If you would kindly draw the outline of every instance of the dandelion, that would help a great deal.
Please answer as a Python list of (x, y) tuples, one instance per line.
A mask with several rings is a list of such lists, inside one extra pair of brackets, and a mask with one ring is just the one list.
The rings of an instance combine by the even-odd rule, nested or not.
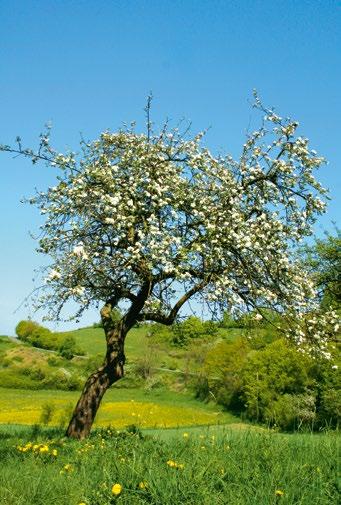
[(51, 454), (53, 454), (51, 455), (55, 457), (59, 454), (58, 453), (57, 449), (53, 449)]
[(116, 496), (120, 495), (122, 491), (122, 487), (119, 483), (115, 483), (112, 487), (112, 493), (115, 497)]
[(182, 469), (184, 468), (184, 464), (180, 464), (172, 460), (168, 460), (166, 464), (171, 467), (174, 468)]
[(275, 491), (275, 495), (278, 497), (282, 497), (284, 495), (284, 491), (283, 491), (279, 489)]
[(39, 450), (40, 453), (45, 453), (49, 451), (49, 449), (47, 445), (44, 445), (40, 447)]
[(60, 474), (69, 473), (73, 471), (73, 468), (71, 464), (68, 464), (64, 465), (64, 466), (62, 470), (60, 470)]
[(149, 486), (148, 485), (146, 481), (142, 481), (138, 484), (140, 485), (138, 485), (141, 490), (145, 489)]

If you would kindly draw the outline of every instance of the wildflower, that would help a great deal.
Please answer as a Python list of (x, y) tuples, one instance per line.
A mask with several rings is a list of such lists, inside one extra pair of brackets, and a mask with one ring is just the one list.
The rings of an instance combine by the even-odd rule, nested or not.
[(62, 470), (60, 470), (60, 474), (67, 473), (69, 473), (73, 471), (73, 468), (71, 464), (68, 464), (64, 465), (64, 466)]
[(86, 503), (85, 502), (81, 502), (77, 505), (86, 505)]
[(53, 449), (52, 451), (52, 455), (56, 457), (58, 453), (57, 449)]
[(47, 445), (44, 445), (40, 447), (39, 450), (40, 453), (45, 453), (49, 451), (49, 449)]
[(148, 486), (146, 481), (141, 481), (139, 484), (139, 488), (142, 490), (147, 488)]
[(275, 495), (279, 497), (281, 497), (285, 494), (284, 493), (283, 491), (278, 489), (278, 490), (275, 491)]
[(119, 483), (115, 483), (112, 487), (112, 493), (115, 497), (116, 496), (120, 495), (122, 491), (122, 487)]
[(188, 438), (189, 436), (189, 434), (185, 432), (184, 434), (183, 432), (183, 438)]
[(168, 460), (166, 464), (171, 467), (174, 468), (182, 469), (184, 468), (184, 464), (180, 464), (172, 460)]

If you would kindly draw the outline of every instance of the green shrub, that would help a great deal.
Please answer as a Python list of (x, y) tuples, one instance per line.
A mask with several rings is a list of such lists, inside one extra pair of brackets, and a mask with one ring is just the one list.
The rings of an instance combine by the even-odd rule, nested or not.
[(65, 358), (69, 360), (73, 358), (76, 353), (76, 342), (73, 336), (69, 335), (68, 335), (62, 338), (58, 350), (60, 355)]
[(283, 338), (270, 344), (263, 349), (258, 351), (252, 351), (242, 371), (242, 392), (241, 396), (246, 406), (246, 412), (249, 417), (255, 420), (269, 422), (266, 413), (271, 408), (271, 404), (277, 401), (280, 395), (289, 394), (303, 394), (312, 383), (308, 373), (308, 359), (287, 343)]
[(173, 335), (173, 344), (182, 346), (186, 345), (193, 339), (201, 338), (205, 336), (211, 336), (217, 333), (218, 328), (216, 324), (212, 321), (207, 321), (203, 322), (200, 318), (194, 316), (190, 316), (183, 322), (174, 324), (172, 328)]
[(0, 370), (0, 386), (4, 388), (23, 389), (30, 389), (35, 390), (40, 388), (42, 383), (39, 383), (31, 378), (32, 377), (26, 376), (18, 375), (17, 371), (8, 369), (4, 370)]
[(33, 346), (38, 348), (49, 349), (55, 349), (55, 338), (52, 332), (46, 328), (42, 327), (38, 327), (28, 336), (27, 341)]
[(60, 366), (62, 362), (62, 359), (58, 356), (54, 354), (52, 354), (48, 357), (47, 361), (48, 365), (52, 367)]
[(41, 423), (46, 426), (50, 423), (52, 419), (55, 412), (55, 404), (52, 402), (45, 402), (42, 406), (41, 408), (42, 410), (40, 418), (40, 423)]
[(31, 335), (33, 331), (38, 329), (42, 327), (37, 323), (33, 321), (29, 320), (21, 320), (17, 325), (15, 329), (15, 331), (19, 339), (23, 341), (27, 341), (29, 336)]
[(310, 429), (314, 428), (314, 423), (316, 419), (316, 397), (312, 394), (307, 393), (305, 394), (288, 394), (280, 395), (265, 408), (263, 413), (264, 421), (274, 426), (277, 426), (285, 430), (297, 430), (306, 427)]

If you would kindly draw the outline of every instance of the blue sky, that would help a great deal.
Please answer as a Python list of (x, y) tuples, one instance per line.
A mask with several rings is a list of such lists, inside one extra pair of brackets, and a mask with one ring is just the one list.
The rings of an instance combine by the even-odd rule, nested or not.
[[(248, 125), (255, 120), (250, 105), (252, 89), (257, 88), (265, 103), (274, 106), (280, 114), (292, 116), (300, 122), (302, 133), (311, 139), (312, 146), (330, 161), (318, 178), (331, 189), (332, 200), (328, 213), (316, 224), (316, 231), (320, 236), (324, 229), (332, 230), (332, 220), (340, 223), (341, 163), (341, 2), (324, 0), (251, 0), (222, 1), (214, 0), (105, 0), (0, 0), (0, 143), (11, 143), (19, 133), (27, 146), (34, 146), (44, 123), (53, 122), (53, 144), (62, 151), (68, 147), (76, 149), (81, 134), (91, 139), (107, 128), (115, 129), (124, 121), (136, 120), (142, 126), (146, 97), (151, 90), (154, 94), (153, 119), (159, 123), (167, 116), (176, 121), (183, 117), (192, 120), (195, 131), (211, 126), (205, 142), (213, 149), (238, 155)], [(34, 313), (25, 308), (13, 312), (33, 288), (33, 271), (45, 261), (35, 250), (35, 244), (28, 232), (36, 232), (40, 222), (37, 211), (20, 203), (20, 199), (52, 183), (55, 173), (42, 165), (33, 166), (26, 160), (2, 154), (0, 158), (0, 228), (1, 232), (0, 263), (0, 334), (13, 334), (17, 321)], [(90, 312), (81, 323), (86, 324), (98, 319), (96, 312)]]

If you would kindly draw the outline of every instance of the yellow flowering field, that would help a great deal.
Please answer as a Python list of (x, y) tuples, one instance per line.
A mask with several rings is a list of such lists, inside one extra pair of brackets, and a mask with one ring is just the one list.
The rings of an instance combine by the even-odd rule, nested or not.
[[(134, 424), (142, 427), (157, 428), (197, 425), (207, 425), (227, 422), (226, 415), (220, 412), (206, 410), (194, 407), (153, 401), (137, 401), (130, 399), (126, 401), (112, 401), (113, 394), (103, 401), (98, 413), (95, 425), (100, 426), (106, 426), (110, 425), (116, 428), (120, 428)], [(70, 416), (68, 412), (76, 402), (80, 392), (25, 391), (0, 389), (0, 424), (32, 424), (39, 423), (43, 405), (47, 403), (53, 404), (53, 416), (50, 424), (57, 425)]]

